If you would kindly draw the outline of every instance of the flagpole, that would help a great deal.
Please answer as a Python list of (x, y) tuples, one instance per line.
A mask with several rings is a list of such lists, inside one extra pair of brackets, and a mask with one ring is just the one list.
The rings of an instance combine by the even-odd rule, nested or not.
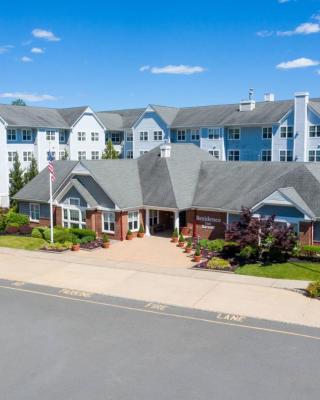
[(53, 209), (52, 192), (52, 175), (50, 172), (49, 176), (49, 180), (50, 194), (50, 242), (53, 243)]

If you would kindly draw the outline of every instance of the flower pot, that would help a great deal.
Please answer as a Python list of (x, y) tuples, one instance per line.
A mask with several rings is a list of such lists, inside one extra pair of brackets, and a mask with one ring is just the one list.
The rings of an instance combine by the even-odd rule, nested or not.
[(190, 254), (192, 252), (192, 248), (190, 247), (186, 247), (185, 250), (186, 253)]
[(179, 242), (178, 245), (180, 248), (183, 248), (185, 244), (184, 242)]
[(105, 242), (102, 244), (103, 248), (105, 248), (106, 249), (110, 247), (110, 242)]
[(72, 247), (72, 251), (79, 251), (80, 249), (80, 244), (73, 244)]
[(178, 243), (178, 237), (172, 237), (172, 242), (174, 243)]
[(128, 240), (132, 240), (133, 239), (133, 235), (127, 235), (126, 238)]
[(145, 234), (144, 232), (138, 232), (138, 238), (143, 238)]
[(198, 263), (201, 261), (201, 254), (200, 256), (194, 255), (194, 261)]

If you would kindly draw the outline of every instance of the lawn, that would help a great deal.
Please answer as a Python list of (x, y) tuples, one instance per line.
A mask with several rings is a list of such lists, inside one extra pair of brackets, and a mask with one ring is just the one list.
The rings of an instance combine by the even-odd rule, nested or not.
[(279, 279), (307, 280), (313, 281), (320, 280), (320, 263), (307, 262), (301, 261), (291, 262), (277, 264), (273, 264), (265, 266), (261, 266), (260, 264), (248, 264), (241, 267), (234, 272), (241, 275), (248, 275), (260, 277), (265, 277)]
[(38, 250), (42, 247), (45, 242), (46, 244), (45, 240), (38, 238), (26, 237), (22, 236), (7, 235), (3, 236), (0, 236), (0, 247), (6, 247), (19, 249), (32, 250)]

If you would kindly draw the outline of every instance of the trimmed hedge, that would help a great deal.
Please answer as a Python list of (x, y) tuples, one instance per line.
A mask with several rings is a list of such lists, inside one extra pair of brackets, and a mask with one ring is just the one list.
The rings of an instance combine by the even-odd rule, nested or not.
[(18, 224), (18, 226), (27, 225), (29, 224), (29, 218), (27, 215), (18, 213), (11, 211), (9, 211), (6, 215), (6, 224)]
[(42, 239), (43, 237), (42, 233), (41, 233), (40, 229), (36, 228), (34, 228), (33, 230), (32, 228), (31, 236), (34, 238), (38, 238)]
[(313, 298), (320, 298), (320, 281), (315, 281), (317, 282), (312, 282), (308, 285), (307, 289), (306, 289), (309, 296)]
[(71, 228), (67, 230), (74, 235), (76, 235), (79, 239), (83, 239), (81, 238), (88, 236), (94, 237), (95, 240), (96, 238), (96, 232), (92, 230), (88, 229)]
[(305, 245), (301, 247), (301, 251), (302, 253), (306, 253), (312, 255), (320, 254), (320, 246), (310, 245)]

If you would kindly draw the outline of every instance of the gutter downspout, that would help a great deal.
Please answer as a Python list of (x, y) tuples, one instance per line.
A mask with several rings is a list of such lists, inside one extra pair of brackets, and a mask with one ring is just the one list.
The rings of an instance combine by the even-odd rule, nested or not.
[(120, 213), (120, 239), (121, 241), (125, 240), (123, 238), (123, 227), (122, 214), (122, 210)]

